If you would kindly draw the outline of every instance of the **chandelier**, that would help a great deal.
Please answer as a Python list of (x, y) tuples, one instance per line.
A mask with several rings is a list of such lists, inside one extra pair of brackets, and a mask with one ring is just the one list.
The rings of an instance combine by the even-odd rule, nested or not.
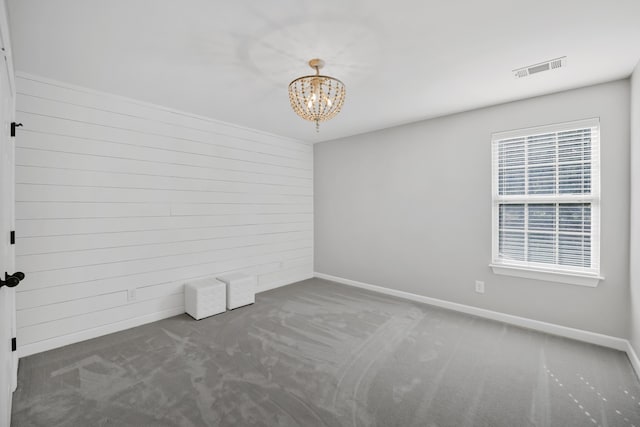
[(344, 103), (346, 90), (344, 84), (339, 80), (329, 76), (321, 75), (319, 70), (324, 66), (324, 62), (320, 59), (313, 59), (309, 61), (309, 66), (315, 70), (317, 74), (300, 77), (294, 80), (289, 84), (289, 97), (291, 105), (296, 114), (305, 120), (314, 121), (316, 125), (316, 131), (319, 131), (319, 123), (330, 119), (339, 113)]

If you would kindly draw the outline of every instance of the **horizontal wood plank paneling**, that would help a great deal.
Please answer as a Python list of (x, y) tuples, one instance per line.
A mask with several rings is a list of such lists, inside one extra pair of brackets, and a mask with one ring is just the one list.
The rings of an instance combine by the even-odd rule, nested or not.
[(286, 186), (275, 184), (249, 183), (226, 181), (206, 180), (165, 176), (150, 176), (138, 174), (114, 173), (66, 169), (23, 166), (16, 166), (16, 184), (40, 184), (70, 186), (84, 186), (108, 188), (136, 188), (170, 190), (178, 190), (194, 192), (218, 192), (260, 194), (300, 195), (312, 196), (312, 189), (308, 186)]
[(59, 303), (21, 310), (17, 312), (17, 326), (20, 328), (27, 326), (45, 323), (55, 320), (72, 317), (100, 310), (121, 306), (127, 304), (127, 290), (122, 290), (117, 292), (79, 299), (66, 301)]
[(228, 260), (178, 267), (163, 268), (148, 272), (133, 274), (125, 278), (119, 277), (114, 277), (64, 285), (46, 287), (30, 291), (24, 290), (25, 297), (17, 300), (18, 310), (53, 303), (67, 301), (71, 293), (73, 297), (80, 298), (123, 289), (129, 289), (131, 282), (140, 283), (144, 286), (152, 286), (164, 284), (174, 281), (185, 281), (225, 273), (244, 271), (248, 274), (254, 274), (258, 275), (283, 269), (283, 264), (289, 260), (304, 257), (312, 260), (312, 249), (308, 248), (303, 250), (299, 249), (245, 258)]
[[(70, 141), (70, 145), (65, 144), (58, 147), (67, 151), (71, 148), (86, 150), (95, 150), (109, 154), (114, 153), (121, 153), (122, 148), (127, 148), (131, 150), (127, 155), (133, 156), (141, 150), (158, 155), (169, 153), (184, 154), (196, 154), (202, 156), (198, 161), (206, 161), (207, 158), (233, 160), (228, 164), (224, 164), (225, 168), (244, 163), (259, 163), (267, 165), (286, 167), (296, 169), (307, 170), (306, 154), (299, 152), (260, 152), (243, 149), (239, 145), (225, 146), (214, 145), (202, 141), (168, 136), (126, 132), (116, 128), (105, 131), (104, 126), (92, 123), (72, 121), (51, 116), (29, 113), (25, 113), (26, 118), (38, 125), (36, 130), (25, 131), (25, 142), (34, 148), (41, 148), (44, 142), (48, 142), (56, 146), (64, 139)], [(77, 144), (82, 142), (90, 143), (87, 149)], [(100, 147), (94, 143), (103, 143)]]
[(276, 184), (284, 186), (309, 186), (312, 178), (289, 176), (283, 176), (275, 174), (263, 174), (246, 171), (210, 168), (205, 166), (180, 164), (168, 162), (164, 163), (155, 162), (142, 159), (135, 159), (123, 157), (108, 157), (83, 153), (61, 152), (20, 147), (19, 144), (16, 148), (16, 166), (26, 166), (53, 167), (117, 173), (132, 173), (156, 176), (193, 178), (197, 179), (227, 181), (246, 183), (255, 183)]
[(267, 289), (313, 276), (313, 151), (311, 145), (189, 114), (22, 74), (18, 79), (17, 116), (23, 124), (16, 139), (16, 264), (28, 276), (17, 291), (18, 333), (21, 356), (176, 313), (183, 308), (183, 285), (190, 280), (238, 271), (257, 275), (260, 288)]
[(105, 188), (93, 186), (72, 186), (25, 184), (16, 184), (17, 202), (74, 202), (97, 203), (160, 203), (170, 205), (176, 205), (186, 203), (195, 204), (218, 205), (232, 204), (239, 205), (302, 205), (308, 208), (312, 203), (312, 196), (300, 195), (257, 194), (221, 192), (210, 192), (130, 188)]
[[(214, 251), (161, 257), (148, 259), (136, 259), (124, 261), (114, 264), (102, 264), (45, 271), (38, 271), (29, 273), (30, 280), (22, 285), (22, 292), (27, 291), (54, 287), (63, 285), (110, 279), (125, 280), (130, 276), (138, 274), (151, 273), (177, 268), (191, 268), (195, 269), (200, 266), (209, 264), (212, 260), (231, 261), (249, 259), (267, 254), (301, 250), (312, 247), (309, 240), (226, 249), (218, 251)], [(175, 266), (169, 268), (168, 265)]]
[(174, 258), (183, 255), (191, 261), (202, 259), (207, 260), (214, 256), (218, 258), (232, 249), (236, 252), (244, 248), (254, 248), (261, 251), (283, 250), (281, 245), (298, 247), (302, 245), (308, 245), (312, 238), (311, 231), (301, 232), (279, 233), (212, 239), (207, 239), (179, 242), (166, 243), (73, 251), (20, 256), (20, 263), (30, 267), (29, 273), (42, 272), (80, 267), (92, 267), (97, 265), (127, 262), (135, 260), (149, 260), (160, 258), (162, 262), (168, 257)]
[(138, 217), (108, 218), (101, 217), (93, 218), (68, 218), (60, 219), (52, 218), (45, 221), (30, 219), (24, 219), (20, 220), (21, 237), (31, 237), (123, 232), (132, 231), (155, 231), (173, 229), (178, 230), (194, 229), (208, 227), (222, 227), (242, 225), (278, 224), (297, 223), (305, 223), (309, 224), (312, 220), (313, 213), (305, 214), (279, 214), (261, 215), (257, 214), (212, 216), (189, 217), (163, 216), (142, 218)]
[(149, 314), (155, 312), (179, 307), (184, 304), (184, 297), (180, 293), (162, 298), (138, 302), (117, 307), (100, 310), (96, 310), (89, 313), (74, 316), (23, 327), (20, 329), (22, 340), (28, 343), (33, 343), (44, 340), (53, 338), (51, 335), (51, 329), (60, 331), (64, 331), (69, 334), (84, 330), (93, 328), (135, 317), (139, 317), (141, 313)]
[[(66, 135), (53, 135), (42, 132), (35, 132), (28, 129), (23, 131), (21, 147), (27, 149), (81, 154), (113, 158), (122, 158), (189, 166), (210, 167), (220, 170), (239, 171), (273, 175), (291, 176), (305, 178), (311, 178), (311, 169), (303, 167), (303, 162), (288, 161), (291, 165), (281, 166), (276, 164), (268, 163), (260, 157), (247, 160), (241, 160), (198, 153), (194, 153), (165, 149), (160, 149), (130, 144), (121, 144), (108, 141), (77, 138)], [(267, 161), (274, 162), (270, 157)], [(28, 120), (29, 116), (23, 119)]]
[(225, 123), (221, 123), (211, 119), (136, 101), (116, 96), (105, 97), (103, 93), (80, 87), (76, 87), (45, 79), (38, 76), (31, 76), (20, 72), (21, 84), (20, 90), (22, 94), (78, 105), (88, 106), (105, 111), (134, 116), (154, 122), (161, 122), (201, 130), (216, 136), (215, 140), (209, 141), (213, 145), (223, 145), (227, 143), (232, 147), (243, 147), (250, 151), (260, 152), (265, 145), (271, 146), (270, 152), (277, 148), (289, 152), (299, 151), (305, 153), (312, 151), (311, 146), (296, 140), (263, 133), (258, 131)]
[(312, 226), (307, 223), (290, 223), (254, 225), (234, 225), (219, 227), (197, 227), (199, 228), (130, 231), (105, 233), (79, 234), (56, 236), (23, 237), (19, 250), (15, 254), (19, 256), (61, 253), (73, 251), (85, 251), (99, 249), (138, 247), (168, 243), (196, 241), (245, 236), (251, 236), (307, 231), (312, 231)]

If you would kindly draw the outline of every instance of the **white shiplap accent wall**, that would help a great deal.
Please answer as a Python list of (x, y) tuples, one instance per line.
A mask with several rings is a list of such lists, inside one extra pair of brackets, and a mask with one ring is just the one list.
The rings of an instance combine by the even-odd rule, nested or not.
[[(313, 150), (310, 144), (274, 136), (192, 115), (23, 74), (17, 76), (17, 119), (24, 124), (16, 137), (16, 267), (28, 276), (17, 290), (19, 355), (27, 355), (184, 312), (182, 285), (189, 280), (236, 270), (258, 275), (260, 291), (313, 276)], [(132, 290), (136, 299), (128, 299)]]

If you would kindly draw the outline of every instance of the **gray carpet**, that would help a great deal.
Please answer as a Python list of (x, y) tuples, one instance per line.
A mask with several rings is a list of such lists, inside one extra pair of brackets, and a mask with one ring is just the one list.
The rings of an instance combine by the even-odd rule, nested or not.
[(256, 304), (197, 322), (184, 315), (21, 359), (18, 389), (14, 396), (13, 426), (419, 426), (423, 427), (466, 426), (508, 427), (527, 426), (611, 426), (640, 427), (640, 385), (624, 353), (381, 295), (316, 279), (258, 294)]

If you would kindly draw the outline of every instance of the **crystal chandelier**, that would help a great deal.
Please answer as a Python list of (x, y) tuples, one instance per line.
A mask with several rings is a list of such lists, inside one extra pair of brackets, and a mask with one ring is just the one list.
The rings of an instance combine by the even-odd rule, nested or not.
[(296, 114), (302, 118), (316, 123), (316, 131), (319, 131), (319, 123), (330, 119), (339, 113), (344, 103), (346, 90), (344, 84), (339, 80), (329, 76), (321, 75), (319, 71), (324, 65), (324, 61), (320, 59), (313, 59), (309, 61), (309, 66), (316, 70), (316, 74), (301, 77), (294, 80), (289, 84), (289, 97), (291, 105)]

